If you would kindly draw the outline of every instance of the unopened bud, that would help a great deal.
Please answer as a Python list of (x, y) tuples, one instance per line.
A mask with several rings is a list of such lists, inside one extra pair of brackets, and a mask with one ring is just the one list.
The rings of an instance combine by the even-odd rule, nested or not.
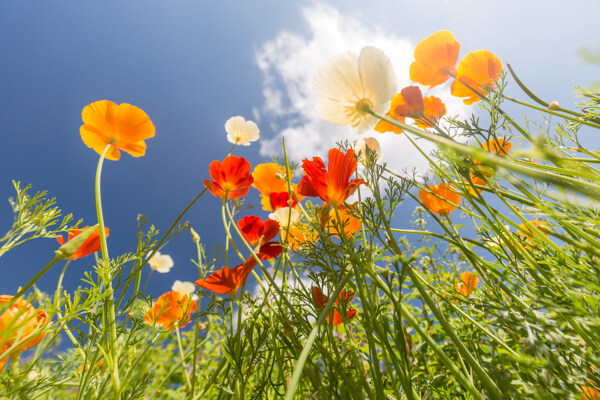
[(92, 234), (98, 227), (98, 223), (96, 225), (89, 227), (79, 234), (68, 241), (57, 250), (55, 251), (56, 255), (59, 259), (66, 259), (71, 257), (79, 248)]
[(548, 110), (558, 110), (560, 107), (558, 101), (552, 101), (548, 106)]
[(200, 242), (200, 237), (198, 233), (192, 228), (190, 228), (190, 230), (192, 237), (193, 241), (197, 243), (198, 242)]

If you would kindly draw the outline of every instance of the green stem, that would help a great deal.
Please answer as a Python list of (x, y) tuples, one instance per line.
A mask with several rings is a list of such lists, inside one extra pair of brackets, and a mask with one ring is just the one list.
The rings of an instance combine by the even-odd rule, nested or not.
[(301, 377), (303, 369), (313, 345), (317, 337), (319, 330), (322, 325), (343, 288), (350, 279), (352, 274), (348, 271), (345, 276), (329, 298), (327, 303), (322, 310), (317, 320), (315, 325), (311, 331), (303, 348), (297, 361), (289, 384), (286, 391), (285, 400), (291, 400), (294, 398), (295, 392)]
[(391, 124), (435, 143), (442, 149), (451, 149), (460, 155), (473, 157), (479, 160), (484, 164), (507, 169), (534, 178), (543, 180), (561, 187), (569, 189), (593, 198), (600, 199), (600, 185), (595, 184), (565, 176), (538, 170), (525, 165), (520, 164), (503, 157), (495, 155), (487, 151), (462, 144), (450, 139), (433, 134), (425, 130), (413, 127), (386, 116), (371, 112), (372, 115)]
[(112, 140), (105, 148), (100, 157), (97, 167), (95, 181), (95, 199), (101, 246), (103, 268), (105, 269), (103, 276), (108, 296), (105, 297), (104, 303), (105, 317), (104, 321), (108, 326), (105, 327), (107, 350), (110, 355), (107, 361), (111, 370), (111, 377), (113, 388), (113, 397), (118, 400), (120, 397), (120, 384), (118, 362), (116, 352), (116, 343), (117, 339), (116, 326), (116, 316), (114, 298), (114, 291), (112, 285), (112, 278), (110, 262), (107, 246), (103, 213), (101, 198), (101, 175), (103, 163), (106, 155), (112, 144)]
[(188, 388), (191, 392), (192, 388), (192, 384), (188, 375), (187, 368), (185, 362), (185, 358), (182, 343), (179, 327), (174, 328), (176, 331), (177, 341), (181, 359), (181, 363)]

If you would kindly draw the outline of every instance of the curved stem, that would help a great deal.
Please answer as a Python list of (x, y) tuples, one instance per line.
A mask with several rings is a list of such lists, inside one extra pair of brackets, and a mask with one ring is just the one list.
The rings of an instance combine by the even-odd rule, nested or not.
[(100, 157), (97, 167), (95, 181), (95, 199), (99, 233), (101, 245), (102, 261), (105, 270), (103, 276), (108, 294), (105, 298), (103, 311), (105, 324), (106, 346), (109, 356), (107, 360), (111, 373), (111, 378), (113, 386), (113, 397), (120, 400), (120, 384), (118, 362), (116, 352), (116, 342), (117, 338), (116, 327), (116, 317), (114, 299), (114, 291), (112, 285), (112, 278), (110, 262), (107, 246), (102, 206), (101, 197), (101, 174), (104, 159), (113, 142), (112, 140), (105, 148)]

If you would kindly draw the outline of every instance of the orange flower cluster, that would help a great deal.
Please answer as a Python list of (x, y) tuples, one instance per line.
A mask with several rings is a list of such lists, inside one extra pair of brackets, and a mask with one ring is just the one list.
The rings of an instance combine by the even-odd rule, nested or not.
[[(41, 310), (36, 310), (28, 301), (19, 298), (7, 309), (0, 316), (0, 354), (9, 353), (0, 360), (0, 370), (1, 372), (7, 362), (9, 357), (16, 356), (40, 343), (46, 334), (46, 329), (49, 322), (47, 314)], [(8, 295), (0, 295), (0, 308), (11, 301), (14, 296)]]
[(469, 296), (478, 285), (479, 283), (479, 278), (472, 273), (467, 271), (460, 275), (460, 283), (455, 283), (455, 290), (460, 294), (464, 296)]
[(502, 71), (501, 61), (492, 53), (486, 50), (476, 50), (466, 55), (455, 68), (461, 46), (450, 31), (438, 31), (420, 42), (416, 47), (414, 52), (415, 60), (410, 67), (410, 77), (412, 81), (429, 86), (430, 89), (445, 82), (451, 77), (456, 78), (451, 87), (452, 96), (464, 98), (464, 104), (471, 104), (478, 101), (484, 94), (486, 89), (493, 89), (498, 76)]
[(171, 330), (177, 327), (182, 328), (190, 322), (190, 315), (197, 311), (197, 303), (191, 299), (189, 295), (184, 295), (176, 291), (170, 291), (160, 296), (144, 318), (145, 322), (150, 323), (154, 323), (163, 327), (164, 329)]
[[(98, 227), (85, 241), (71, 256), (70, 259), (73, 260), (81, 258), (101, 250), (100, 231)], [(80, 234), (87, 229), (87, 227), (83, 228), (74, 227), (69, 230), (67, 242)], [(55, 239), (63, 246), (66, 242), (62, 236), (59, 236)], [(109, 237), (109, 228), (105, 227), (105, 237)]]
[[(276, 163), (264, 163), (256, 166), (252, 174), (255, 182), (251, 185), (260, 191), (261, 197), (261, 204), (265, 211), (275, 211), (280, 208), (289, 206), (290, 195), (288, 192), (287, 182), (285, 178), (286, 173), (285, 169), (281, 168)], [(298, 194), (297, 185), (291, 185), (296, 196), (291, 196), (292, 203), (291, 207), (295, 207), (297, 203), (296, 198), (301, 201), (304, 198)], [(292, 173), (290, 179), (294, 178)]]
[[(389, 117), (404, 123), (407, 118), (412, 118), (417, 126), (421, 128), (429, 128), (435, 126), (440, 119), (445, 115), (446, 111), (445, 105), (438, 97), (434, 96), (423, 97), (420, 88), (416, 86), (409, 86), (393, 97), (390, 109), (386, 114)], [(381, 120), (377, 124), (374, 129), (380, 133), (391, 132), (398, 134), (402, 133), (403, 130), (385, 121)]]
[[(431, 89), (445, 82), (452, 77), (456, 78), (451, 86), (451, 94), (457, 97), (464, 98), (463, 103), (470, 104), (476, 102), (484, 95), (486, 90), (495, 89), (495, 82), (502, 71), (501, 61), (493, 54), (486, 50), (477, 50), (466, 55), (456, 67), (460, 46), (451, 32), (443, 30), (435, 33), (421, 41), (415, 48), (414, 53), (415, 60), (410, 65), (409, 74), (411, 81), (427, 86)], [(445, 106), (439, 98), (434, 96), (423, 97), (420, 88), (416, 86), (407, 86), (392, 99), (391, 107), (385, 115), (405, 124), (406, 118), (412, 118), (417, 126), (424, 129), (434, 127), (446, 112)], [(374, 129), (379, 132), (393, 132), (399, 135), (403, 130), (385, 121), (380, 121)]]
[[(356, 315), (357, 311), (353, 309), (346, 309), (346, 308), (354, 297), (353, 291), (342, 290), (335, 301), (335, 305), (332, 309), (334, 311), (327, 316), (327, 321), (330, 325), (335, 326), (340, 325), (344, 320), (342, 313), (344, 314), (346, 320), (350, 320)], [(319, 287), (313, 285), (312, 289), (313, 293), (313, 298), (318, 309), (322, 309), (328, 300), (328, 296), (324, 295)]]
[(418, 195), (425, 208), (440, 216), (447, 216), (452, 211), (457, 208), (457, 205), (460, 204), (461, 197), (455, 190), (455, 188), (453, 184), (448, 185), (444, 183), (441, 183), (435, 186), (427, 186), (429, 192), (424, 190), (419, 191)]

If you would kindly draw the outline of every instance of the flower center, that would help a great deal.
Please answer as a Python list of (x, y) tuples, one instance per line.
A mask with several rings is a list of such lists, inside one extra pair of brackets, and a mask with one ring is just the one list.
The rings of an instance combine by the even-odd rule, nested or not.
[(370, 99), (366, 98), (362, 99), (356, 103), (356, 108), (360, 113), (364, 115), (368, 113), (373, 111), (373, 104)]

